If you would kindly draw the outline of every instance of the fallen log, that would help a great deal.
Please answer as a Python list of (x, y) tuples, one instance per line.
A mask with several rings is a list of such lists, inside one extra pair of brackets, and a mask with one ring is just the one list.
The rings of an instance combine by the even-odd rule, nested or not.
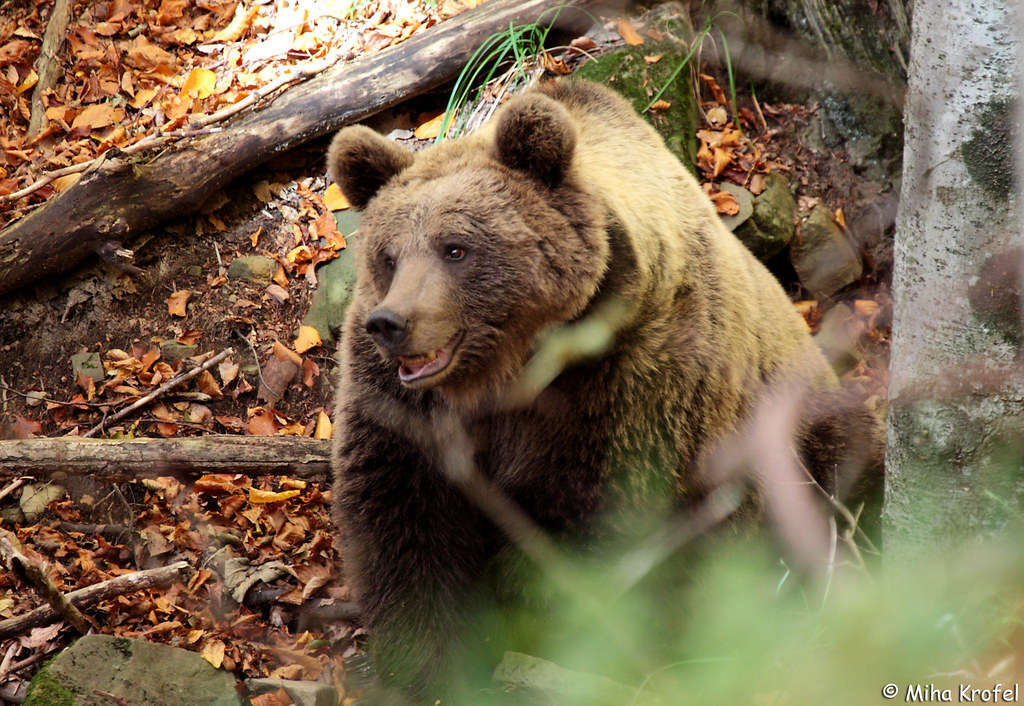
[(195, 212), (208, 197), (234, 178), (276, 155), (454, 79), (486, 37), (508, 28), (511, 23), (541, 23), (578, 31), (593, 22), (585, 8), (597, 6), (597, 0), (564, 0), (566, 8), (551, 0), (492, 0), (388, 49), (331, 67), (311, 80), (290, 88), (262, 108), (238, 115), (217, 129), (180, 141), (156, 156), (139, 153), (125, 156), (112, 149), (75, 183), (28, 216), (0, 231), (0, 293), (8, 292), (43, 277), (68, 270), (94, 252), (116, 265), (116, 252), (127, 239), (167, 219)]
[[(189, 574), (191, 567), (187, 562), (182, 561), (168, 566), (123, 575), (65, 594), (63, 598), (78, 609), (86, 608), (101, 601), (125, 594), (169, 585), (178, 581)], [(22, 615), (0, 621), (0, 640), (23, 634), (32, 628), (50, 623), (63, 618), (49, 605), (45, 605)]]
[(210, 473), (235, 473), (249, 475), (284, 475), (304, 480), (326, 483), (330, 476), (330, 443), (326, 440), (287, 436), (249, 436), (212, 435), (201, 437), (171, 438), (102, 439), (71, 437), (0, 441), (0, 480), (23, 476), (58, 481), (68, 476), (85, 476), (105, 482), (124, 482), (148, 477), (167, 476), (190, 478)]

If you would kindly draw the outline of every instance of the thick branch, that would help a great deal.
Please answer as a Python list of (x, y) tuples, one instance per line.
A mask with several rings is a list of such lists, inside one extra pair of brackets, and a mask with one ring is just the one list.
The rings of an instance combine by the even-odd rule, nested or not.
[(507, 29), (510, 23), (548, 22), (556, 17), (558, 27), (586, 27), (591, 20), (580, 8), (594, 7), (598, 0), (566, 0), (569, 6), (555, 13), (552, 0), (492, 0), (396, 46), (329, 69), (313, 79), (290, 89), (265, 107), (239, 116), (221, 130), (185, 140), (151, 160), (108, 152), (108, 158), (38, 210), (0, 232), (0, 294), (70, 268), (109, 241), (122, 241), (164, 220), (193, 212), (217, 189), (271, 157), (453, 79), (488, 35)]
[[(79, 609), (85, 608), (120, 595), (169, 585), (179, 580), (190, 571), (190, 565), (183, 561), (168, 566), (119, 576), (66, 594), (64, 598), (72, 605)], [(23, 634), (32, 628), (52, 622), (60, 617), (51, 606), (45, 605), (17, 617), (0, 621), (0, 640)]]
[(147, 477), (165, 476), (194, 477), (208, 473), (237, 473), (249, 475), (285, 475), (311, 481), (326, 482), (329, 477), (330, 443), (325, 440), (284, 436), (246, 436), (213, 435), (202, 437), (163, 439), (148, 438), (112, 440), (72, 437), (0, 441), (0, 480), (25, 475), (56, 480), (68, 475), (82, 475), (109, 482), (122, 482)]

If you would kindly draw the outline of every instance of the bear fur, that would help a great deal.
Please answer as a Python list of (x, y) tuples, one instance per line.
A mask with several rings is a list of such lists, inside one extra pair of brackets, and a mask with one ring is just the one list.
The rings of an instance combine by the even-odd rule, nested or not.
[(590, 82), (558, 80), (511, 99), (482, 132), (411, 154), (363, 126), (345, 128), (335, 137), (328, 154), (330, 174), (354, 207), (365, 210), (356, 239), (357, 285), (341, 341), (334, 444), (334, 505), (345, 572), (363, 613), (380, 679), (414, 701), (435, 702), (458, 655), (458, 640), (508, 539), (484, 506), (492, 493), (512, 500), (536, 525), (560, 537), (597, 536), (606, 517), (627, 528), (631, 509), (644, 522), (698, 504), (718, 482), (713, 458), (771, 396), (797, 389), (805, 413), (796, 423), (793, 445), (820, 485), (834, 493), (838, 468), (878, 441), (849, 439), (842, 411), (830, 408), (839, 383), (779, 283), (724, 226), (695, 179), (669, 152), (658, 135), (615, 92)]

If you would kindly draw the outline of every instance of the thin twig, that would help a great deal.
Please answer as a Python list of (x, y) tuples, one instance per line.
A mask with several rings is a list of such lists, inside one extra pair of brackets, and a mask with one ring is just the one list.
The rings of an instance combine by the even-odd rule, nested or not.
[(40, 564), (31, 560), (14, 547), (10, 540), (5, 537), (0, 539), (0, 552), (3, 556), (7, 566), (33, 585), (41, 596), (46, 600), (54, 613), (64, 619), (81, 634), (87, 634), (93, 627), (91, 621), (78, 610), (47, 576), (44, 567)]
[(228, 348), (212, 357), (199, 366), (185, 373), (179, 374), (153, 392), (141, 398), (131, 405), (121, 410), (110, 417), (102, 421), (83, 435), (85, 437), (91, 437), (103, 431), (106, 424), (115, 422), (127, 416), (134, 411), (143, 407), (174, 388), (192, 379), (233, 353), (233, 348)]

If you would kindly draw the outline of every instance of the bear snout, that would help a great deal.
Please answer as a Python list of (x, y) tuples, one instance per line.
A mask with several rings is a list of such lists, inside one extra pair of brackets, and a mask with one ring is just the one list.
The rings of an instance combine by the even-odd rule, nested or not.
[(380, 347), (393, 351), (404, 343), (408, 336), (410, 328), (410, 323), (408, 319), (388, 309), (378, 309), (369, 315), (365, 324), (366, 331)]

